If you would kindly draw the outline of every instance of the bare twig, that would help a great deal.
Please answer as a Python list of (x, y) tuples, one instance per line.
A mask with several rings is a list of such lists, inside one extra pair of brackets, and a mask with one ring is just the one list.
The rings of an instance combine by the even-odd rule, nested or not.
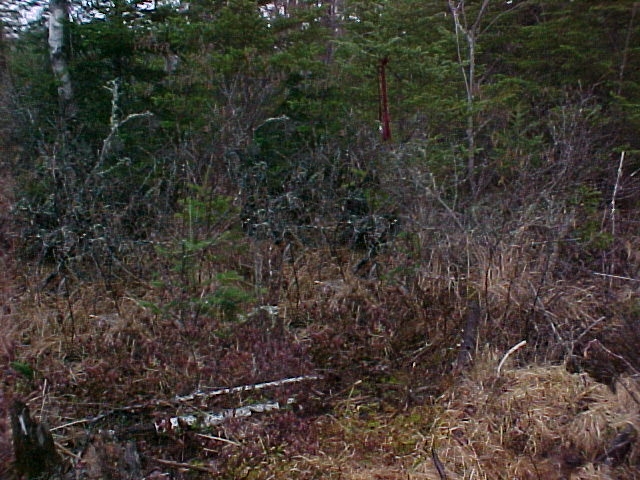
[(608, 274), (597, 272), (592, 272), (592, 274), (609, 278), (622, 280), (636, 282), (640, 282), (640, 279), (636, 279), (634, 278), (616, 275)]
[(425, 186), (425, 190), (435, 198), (445, 209), (450, 215), (455, 224), (456, 224), (463, 234), (467, 234), (467, 231), (458, 218), (456, 214), (450, 206), (443, 200), (438, 191), (436, 184), (435, 178), (432, 173), (430, 175), (433, 187)]
[(622, 174), (623, 165), (625, 154), (624, 150), (621, 154), (617, 174), (616, 180), (612, 194), (610, 215), (612, 224), (611, 231), (613, 237), (615, 237), (616, 231), (616, 198), (619, 187)]
[(431, 452), (432, 459), (441, 480), (446, 480), (447, 478), (445, 470), (443, 465), (439, 458), (435, 447), (432, 447)]
[(523, 340), (509, 349), (503, 357), (499, 363), (497, 369), (497, 376), (500, 376), (502, 367), (510, 355), (527, 344), (527, 340)]
[(640, 2), (634, 2), (632, 8), (624, 44), (622, 59), (619, 70), (619, 83), (617, 93), (618, 96), (622, 95), (623, 83), (625, 72), (628, 62), (629, 53), (631, 40), (633, 31), (633, 25), (638, 8)]
[(241, 446), (241, 443), (225, 438), (217, 436), (203, 434), (197, 433), (196, 436), (203, 438), (209, 439), (210, 440), (219, 441), (233, 445), (239, 447)]
[(605, 320), (606, 320), (606, 316), (602, 316), (596, 320), (589, 325), (575, 340), (573, 343), (575, 344), (579, 342), (588, 332), (600, 323)]
[(119, 101), (120, 97), (119, 84), (119, 79), (109, 81), (105, 88), (111, 92), (112, 96), (112, 106), (110, 120), (110, 131), (106, 138), (103, 141), (103, 145), (100, 151), (98, 161), (94, 169), (99, 166), (101, 167), (110, 148), (114, 138), (118, 133), (119, 129), (125, 124), (133, 119), (153, 116), (153, 114), (149, 111), (138, 113), (129, 114), (122, 120), (120, 116)]
[(623, 362), (628, 369), (636, 375), (640, 375), (640, 372), (624, 357), (620, 355), (613, 352), (602, 344), (598, 339), (594, 339), (589, 342), (585, 348), (583, 355), (587, 358), (590, 348), (599, 348), (609, 355)]
[(150, 460), (173, 468), (177, 468), (182, 469), (191, 470), (208, 473), (215, 475), (219, 473), (214, 469), (206, 467), (199, 465), (178, 462), (156, 458), (150, 458)]

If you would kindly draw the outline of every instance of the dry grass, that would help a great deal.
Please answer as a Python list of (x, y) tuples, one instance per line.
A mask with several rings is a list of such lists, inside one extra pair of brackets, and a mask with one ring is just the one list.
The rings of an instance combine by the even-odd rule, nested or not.
[[(440, 479), (431, 455), (434, 447), (450, 478), (469, 479), (567, 479), (570, 472), (573, 479), (636, 479), (636, 466), (625, 466), (614, 469), (593, 462), (605, 449), (617, 431), (628, 422), (638, 425), (639, 405), (626, 393), (613, 394), (607, 388), (584, 375), (570, 374), (562, 367), (537, 367), (507, 370), (500, 378), (495, 375), (498, 358), (487, 353), (468, 376), (428, 406), (415, 407), (405, 411), (385, 412), (370, 399), (353, 397), (340, 403), (333, 416), (324, 419), (319, 427), (322, 432), (318, 455), (298, 458), (284, 464), (296, 474), (289, 478), (313, 478), (322, 471), (323, 478)], [(584, 465), (572, 468), (570, 462), (573, 457), (583, 458)], [(637, 462), (638, 450), (635, 446), (629, 458), (631, 465)], [(637, 394), (637, 381), (627, 379), (629, 387)]]
[[(604, 386), (596, 383), (587, 376), (568, 373), (564, 367), (535, 367), (506, 371), (499, 378), (491, 370), (495, 371), (496, 357), (487, 356), (486, 365), (477, 365), (471, 376), (443, 398), (446, 409), (438, 429), (446, 438), (442, 456), (457, 459), (456, 470), (467, 478), (474, 469), (485, 478), (561, 478), (569, 469), (562, 456), (578, 455), (592, 462), (606, 447), (621, 424), (637, 415), (639, 406), (623, 395), (615, 396)], [(587, 469), (577, 469), (574, 478), (608, 478), (602, 469), (590, 477)], [(555, 469), (556, 475), (550, 473)]]
[[(639, 285), (571, 270), (576, 247), (566, 242), (566, 218), (534, 218), (515, 228), (462, 235), (453, 224), (438, 232), (416, 229), (391, 241), (362, 267), (363, 253), (344, 247), (308, 247), (292, 240), (276, 245), (243, 239), (225, 243), (205, 252), (189, 276), (174, 269), (174, 260), (149, 251), (144, 256), (157, 281), (69, 282), (53, 290), (41, 288), (44, 272), (29, 276), (27, 267), (6, 277), (2, 293), (7, 309), (0, 319), (4, 335), (0, 348), (6, 380), (0, 398), (3, 422), (13, 397), (27, 400), (39, 419), (47, 419), (68, 462), (81, 472), (87, 463), (119, 466), (125, 442), (136, 442), (145, 476), (171, 471), (173, 478), (230, 478), (441, 479), (431, 455), (434, 449), (451, 479), (554, 479), (637, 478), (638, 453), (636, 445), (621, 466), (614, 468), (593, 463), (624, 424), (638, 425), (640, 391), (633, 370), (621, 371), (616, 394), (584, 373), (569, 373), (562, 364), (571, 355), (588, 365), (585, 346), (595, 338), (635, 369), (639, 365), (633, 332), (637, 323)], [(277, 413), (232, 421), (207, 431), (172, 431), (159, 434), (141, 429), (160, 419), (274, 399), (283, 401), (295, 396), (296, 405)], [(323, 381), (181, 404), (173, 397), (203, 388), (248, 384), (311, 373), (322, 374)], [(479, 299), (483, 312), (474, 367), (460, 378), (451, 374), (468, 299)], [(216, 273), (234, 270), (242, 277), (233, 284), (250, 292), (253, 300), (234, 304), (234, 310), (201, 309), (199, 301), (219, 289)], [(512, 355), (498, 376), (497, 364), (508, 349), (525, 338), (529, 343)], [(0, 451), (7, 451), (10, 432), (0, 421)], [(86, 457), (102, 443), (112, 457)], [(95, 466), (95, 475), (118, 478), (118, 472)], [(277, 318), (257, 309), (262, 305), (279, 306)], [(8, 456), (0, 459), (7, 471)], [(583, 458), (582, 467), (571, 463)]]

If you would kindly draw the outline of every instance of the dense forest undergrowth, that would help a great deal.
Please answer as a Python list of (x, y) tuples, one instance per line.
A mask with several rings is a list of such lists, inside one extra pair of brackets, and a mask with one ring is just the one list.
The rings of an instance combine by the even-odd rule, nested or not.
[[(19, 28), (8, 15), (1, 49), (2, 177), (0, 185), (1, 311), (0, 478), (137, 478), (630, 479), (638, 478), (640, 277), (639, 31), (636, 2), (413, 2), (222, 2), (203, 0), (144, 6), (135, 1), (98, 2), (91, 7), (51, 0), (43, 19)], [(65, 33), (56, 50), (56, 31)]]

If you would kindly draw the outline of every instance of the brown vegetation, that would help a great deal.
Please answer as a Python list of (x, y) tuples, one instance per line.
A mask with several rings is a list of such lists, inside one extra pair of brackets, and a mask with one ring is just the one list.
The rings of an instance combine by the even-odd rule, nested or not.
[[(349, 2), (352, 13), (310, 7), (317, 2), (285, 2), (302, 17), (281, 18), (274, 7), (271, 20), (250, 1), (220, 2), (205, 0), (144, 6), (128, 1), (68, 25), (69, 61), (77, 112), (66, 116), (44, 57), (37, 24), (0, 46), (0, 148), (0, 369), (0, 479), (208, 479), (634, 479), (639, 477), (640, 382), (640, 278), (638, 100), (636, 5), (614, 2), (467, 2), (398, 2)], [(379, 80), (382, 109), (384, 140), (373, 127)], [(386, 66), (389, 92), (375, 70)], [(166, 60), (175, 53), (181, 62), (168, 70)]]
[[(44, 285), (47, 271), (8, 263), (2, 294), (3, 419), (12, 400), (24, 399), (38, 420), (47, 420), (70, 478), (206, 478), (214, 474), (223, 478), (442, 478), (431, 455), (435, 452), (449, 478), (582, 478), (636, 479), (638, 458), (634, 432), (640, 429), (637, 372), (638, 282), (625, 276), (636, 267), (624, 263), (632, 256), (612, 243), (607, 272), (585, 269), (585, 255), (571, 239), (571, 215), (551, 211), (547, 216), (513, 219), (513, 227), (483, 232), (461, 231), (454, 221), (437, 232), (410, 228), (384, 245), (362, 270), (362, 253), (349, 247), (308, 246), (292, 237), (279, 244), (243, 238), (210, 246), (191, 272), (173, 268), (173, 258), (156, 250), (132, 259), (132, 270), (143, 262), (158, 275), (154, 283), (126, 276), (92, 284), (62, 274)], [(225, 285), (213, 272), (241, 271), (254, 298), (205, 308), (196, 302)], [(208, 425), (185, 425), (185, 416), (278, 401), (279, 408)], [(453, 370), (465, 326), (469, 301), (480, 306), (478, 331), (468, 367)], [(258, 390), (249, 388), (213, 397), (206, 394), (211, 388), (253, 384), (306, 375), (322, 377)], [(622, 434), (628, 448), (613, 462), (607, 454)], [(11, 433), (3, 420), (0, 439), (6, 453)], [(526, 343), (497, 368), (508, 349), (523, 339)], [(11, 471), (11, 456), (2, 456), (3, 472)], [(626, 230), (625, 245), (636, 239)], [(14, 258), (7, 249), (2, 261)]]

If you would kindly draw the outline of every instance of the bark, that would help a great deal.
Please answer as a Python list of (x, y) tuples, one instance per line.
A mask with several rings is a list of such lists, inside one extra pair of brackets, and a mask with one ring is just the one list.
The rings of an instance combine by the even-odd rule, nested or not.
[(51, 64), (54, 75), (58, 83), (58, 91), (60, 100), (65, 111), (71, 116), (74, 112), (72, 84), (65, 53), (64, 44), (65, 23), (68, 19), (69, 5), (67, 0), (50, 0), (49, 25), (49, 33), (48, 40)]
[(22, 402), (15, 400), (12, 406), (10, 413), (15, 461), (14, 465), (18, 473), (29, 478), (44, 477), (50, 474), (61, 464), (61, 460), (56, 451), (52, 435), (46, 425), (37, 422), (31, 417), (28, 406)]

